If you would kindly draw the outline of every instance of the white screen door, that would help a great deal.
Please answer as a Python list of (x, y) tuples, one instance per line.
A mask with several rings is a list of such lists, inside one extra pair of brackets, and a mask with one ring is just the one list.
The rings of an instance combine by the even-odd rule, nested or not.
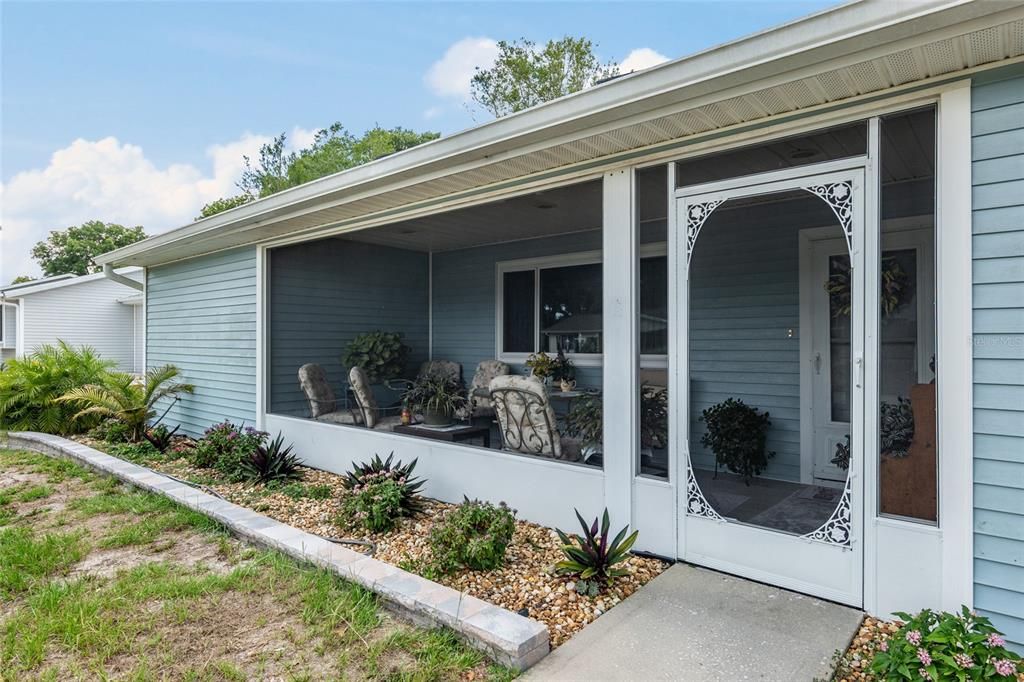
[[(863, 442), (864, 262), (863, 159), (850, 159), (676, 190), (678, 230), (674, 255), (679, 270), (676, 323), (677, 344), (676, 373), (681, 391), (677, 411), (680, 480), (687, 482), (680, 494), (679, 548), (683, 560), (855, 606), (862, 605)], [(815, 271), (816, 301), (827, 300), (828, 319), (822, 321), (826, 344), (837, 357), (834, 363), (823, 357), (820, 371), (833, 372), (826, 395), (813, 409), (835, 415), (828, 438), (823, 437), (813, 458), (802, 456), (800, 390), (813, 368), (802, 360), (800, 347), (801, 321), (800, 230), (824, 225), (845, 247), (838, 260)], [(810, 467), (814, 461), (828, 463), (831, 480), (815, 480)]]

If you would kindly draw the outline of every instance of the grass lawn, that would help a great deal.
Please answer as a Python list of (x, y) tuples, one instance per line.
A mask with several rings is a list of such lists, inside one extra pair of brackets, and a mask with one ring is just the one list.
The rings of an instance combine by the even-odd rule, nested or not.
[(282, 679), (464, 680), (511, 679), (513, 673), (488, 663), (483, 656), (460, 643), (450, 631), (418, 629), (385, 612), (373, 594), (330, 573), (299, 564), (278, 553), (253, 548), (230, 537), (214, 521), (162, 498), (90, 473), (72, 463), (26, 452), (0, 450), (0, 680), (44, 679), (217, 680)]

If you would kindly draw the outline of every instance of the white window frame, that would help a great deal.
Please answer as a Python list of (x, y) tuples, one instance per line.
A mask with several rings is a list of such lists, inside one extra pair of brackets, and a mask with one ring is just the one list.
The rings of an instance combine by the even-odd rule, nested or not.
[[(539, 349), (540, 333), (540, 272), (544, 270), (585, 265), (601, 264), (603, 260), (601, 250), (587, 251), (504, 261), (498, 261), (495, 266), (495, 358), (513, 364), (524, 364), (531, 353), (519, 352), (507, 352), (503, 351), (504, 331), (504, 274), (511, 272), (534, 271), (534, 347)], [(603, 367), (603, 353), (567, 353), (566, 357), (578, 367)], [(666, 241), (641, 245), (639, 252), (640, 259), (667, 256), (668, 250)], [(668, 368), (668, 354), (641, 355), (641, 368)]]

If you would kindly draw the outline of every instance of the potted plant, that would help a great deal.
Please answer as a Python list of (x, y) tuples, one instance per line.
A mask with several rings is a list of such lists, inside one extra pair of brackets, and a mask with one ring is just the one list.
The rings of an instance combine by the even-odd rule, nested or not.
[(767, 451), (766, 442), (767, 430), (771, 425), (768, 412), (760, 413), (755, 407), (745, 405), (742, 400), (731, 398), (702, 411), (701, 419), (707, 426), (707, 431), (701, 438), (701, 443), (715, 454), (717, 476), (718, 465), (724, 465), (729, 471), (743, 476), (745, 484), (749, 485), (751, 478), (760, 474), (767, 466), (767, 460), (776, 453)]
[(601, 398), (597, 396), (587, 394), (574, 401), (571, 408), (565, 418), (565, 434), (579, 441), (585, 454), (600, 451), (603, 438), (603, 404)]
[(576, 385), (576, 372), (575, 367), (570, 359), (560, 349), (553, 362), (552, 375), (552, 380), (558, 382), (560, 389), (564, 392), (570, 391), (574, 389)]
[(526, 367), (530, 370), (531, 374), (541, 380), (545, 385), (549, 385), (554, 374), (556, 367), (555, 359), (551, 356), (544, 352), (530, 354), (525, 363)]
[(450, 377), (437, 374), (426, 374), (417, 378), (404, 393), (403, 402), (406, 407), (422, 415), (424, 424), (435, 426), (444, 426), (452, 423), (454, 416), (468, 404), (465, 389), (461, 382)]
[(378, 383), (401, 376), (406, 367), (408, 357), (411, 349), (402, 342), (402, 333), (378, 331), (379, 330), (358, 335), (350, 341), (346, 347), (342, 360), (345, 367), (350, 368), (357, 366), (362, 368), (371, 382)]
[(641, 447), (648, 451), (658, 448), (666, 448), (668, 437), (668, 397), (666, 388), (652, 386), (645, 383), (641, 385), (640, 398), (640, 433)]

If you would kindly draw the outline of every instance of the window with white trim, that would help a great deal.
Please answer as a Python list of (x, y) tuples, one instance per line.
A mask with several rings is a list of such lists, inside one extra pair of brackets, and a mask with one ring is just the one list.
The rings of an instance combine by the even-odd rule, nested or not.
[[(529, 354), (542, 351), (554, 354), (560, 350), (579, 362), (599, 364), (603, 346), (603, 304), (602, 265), (599, 252), (590, 252), (498, 263), (498, 309), (497, 320), (498, 357), (506, 360), (521, 361)], [(643, 354), (656, 363), (667, 354), (667, 256), (662, 245), (646, 245), (642, 251), (640, 279), (641, 301), (641, 345)]]

